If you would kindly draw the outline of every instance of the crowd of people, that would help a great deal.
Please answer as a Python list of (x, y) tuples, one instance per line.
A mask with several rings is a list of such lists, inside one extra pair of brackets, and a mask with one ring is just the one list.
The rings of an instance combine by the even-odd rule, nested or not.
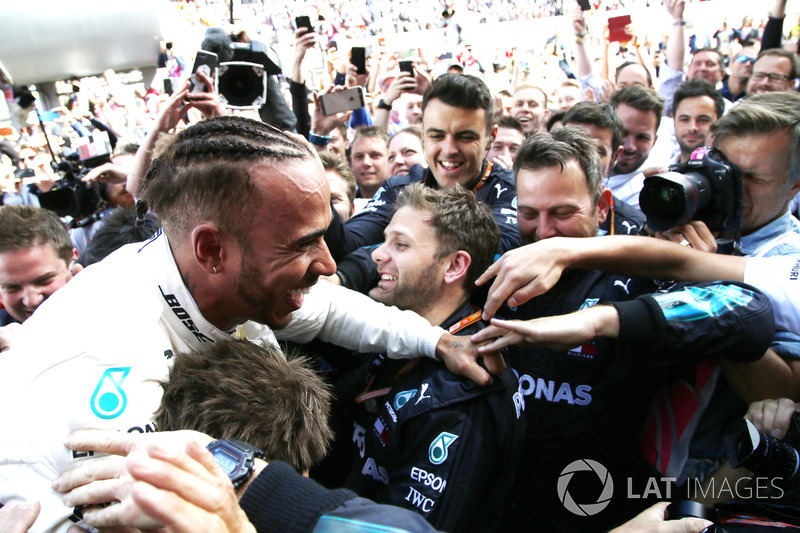
[[(37, 108), (35, 88), (3, 86), (15, 123), (0, 144), (4, 189), (0, 215), (0, 400), (7, 408), (0, 440), (0, 533), (116, 528), (227, 531), (701, 531), (714, 522), (800, 526), (793, 474), (744, 460), (742, 437), (800, 448), (800, 311), (800, 108), (797, 28), (786, 22), (787, 0), (774, 0), (768, 18), (754, 12), (738, 25), (720, 17), (718, 31), (705, 36), (689, 18), (696, 2), (530, 2), (468, 2), (406, 10), (400, 2), (320, 4), (310, 30), (291, 17), (301, 6), (236, 5), (259, 30), (224, 25), (221, 3), (180, 4), (210, 28), (199, 46), (226, 64), (237, 49), (260, 50), (263, 36), (289, 35), (293, 40), (291, 65), (257, 80), (267, 97), (233, 109), (216, 72), (190, 71), (183, 44), (164, 43), (155, 80), (107, 71), (102, 79), (66, 80), (58, 108)], [(568, 16), (572, 30), (533, 54), (517, 46), (488, 61), (460, 36), (459, 16), (498, 21), (552, 15)], [(390, 31), (430, 28), (438, 23), (446, 39), (434, 48), (393, 49)], [(630, 20), (616, 21), (619, 7), (654, 9), (664, 26), (640, 33)], [(693, 500), (707, 506), (692, 518), (670, 512), (668, 501)], [(367, 35), (376, 41), (372, 49), (344, 44)]]

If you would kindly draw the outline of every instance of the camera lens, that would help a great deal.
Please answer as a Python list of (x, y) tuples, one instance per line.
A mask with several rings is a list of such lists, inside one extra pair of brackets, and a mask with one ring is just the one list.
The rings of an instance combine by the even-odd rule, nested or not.
[(653, 230), (664, 231), (694, 219), (697, 212), (701, 211), (711, 201), (711, 193), (710, 184), (705, 176), (694, 173), (683, 174), (676, 172), (667, 172), (662, 174), (651, 176), (645, 179), (644, 186), (640, 194), (640, 206), (647, 219), (648, 224)]
[(800, 457), (797, 451), (790, 445), (762, 432), (757, 431), (754, 425), (748, 421), (742, 421), (745, 427), (737, 426), (739, 430), (733, 442), (733, 452), (732, 463), (734, 467), (742, 466), (760, 475), (781, 479), (785, 482), (794, 483), (797, 476), (800, 463)]
[(219, 93), (230, 106), (248, 107), (262, 104), (264, 91), (263, 68), (257, 65), (244, 63), (244, 64), (229, 63), (220, 66), (219, 73)]

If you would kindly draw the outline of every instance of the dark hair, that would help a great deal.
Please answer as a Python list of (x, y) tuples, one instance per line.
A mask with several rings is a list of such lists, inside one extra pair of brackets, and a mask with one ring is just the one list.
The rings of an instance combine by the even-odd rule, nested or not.
[(23, 250), (50, 243), (58, 257), (63, 260), (69, 266), (73, 256), (73, 245), (66, 227), (56, 214), (43, 208), (21, 205), (0, 206), (0, 253)]
[(615, 81), (618, 81), (620, 75), (623, 70), (631, 65), (635, 65), (639, 66), (645, 70), (647, 78), (648, 87), (652, 87), (653, 85), (652, 75), (650, 70), (637, 61), (625, 61), (616, 68), (615, 73)]
[(219, 439), (237, 439), (256, 446), (264, 452), (268, 460), (281, 460), (303, 472), (324, 458), (333, 434), (328, 424), (331, 399), (329, 388), (312, 369), (307, 359), (293, 356), (287, 360), (279, 349), (271, 345), (263, 346), (242, 340), (231, 339), (213, 343), (205, 353), (178, 353), (168, 381), (162, 384), (164, 392), (154, 419), (160, 431), (190, 429), (203, 432)]
[(347, 194), (351, 207), (354, 201), (357, 184), (356, 179), (350, 167), (333, 152), (320, 152), (319, 155), (324, 170), (336, 172), (345, 182), (347, 186)]
[(563, 119), (566, 114), (566, 111), (558, 110), (557, 111), (551, 112), (547, 121), (546, 126), (547, 131), (551, 131), (557, 123), (562, 123)]
[(655, 113), (657, 117), (656, 129), (657, 131), (664, 111), (664, 102), (657, 92), (652, 89), (646, 88), (636, 85), (629, 85), (620, 89), (612, 94), (609, 102), (616, 111), (620, 104), (624, 104), (640, 111), (650, 111)]
[(120, 207), (115, 209), (108, 215), (102, 219), (102, 225), (94, 234), (79, 258), (78, 262), (85, 267), (100, 261), (114, 251), (125, 245), (144, 241), (151, 237), (161, 226), (158, 220), (153, 214), (145, 214), (142, 221), (137, 225), (137, 215), (134, 207)]
[(509, 116), (503, 115), (494, 123), (499, 127), (516, 130), (524, 136), (524, 132), (521, 123), (516, 118)]
[(771, 48), (769, 49), (761, 50), (757, 57), (756, 61), (765, 56), (776, 56), (788, 58), (791, 66), (789, 76), (790, 80), (796, 79), (800, 70), (800, 63), (795, 53), (782, 48)]
[(522, 146), (517, 154), (514, 164), (514, 175), (518, 176), (519, 172), (524, 169), (535, 170), (549, 167), (558, 166), (563, 171), (566, 165), (572, 161), (576, 161), (585, 175), (586, 182), (594, 205), (599, 201), (602, 193), (602, 173), (599, 154), (595, 143), (585, 130), (581, 128), (565, 126), (556, 127), (551, 133), (540, 133), (533, 136)]
[(492, 263), (499, 241), (500, 235), (498, 227), (491, 210), (486, 204), (478, 201), (472, 192), (458, 185), (452, 187), (437, 189), (425, 186), (422, 182), (416, 182), (404, 187), (393, 204), (394, 213), (402, 207), (410, 207), (421, 213), (421, 217), (432, 227), (439, 244), (436, 260), (438, 260), (452, 253), (463, 250), (471, 256), (471, 263), (466, 276), (464, 288), (467, 294), (471, 294), (475, 288), (474, 282)]
[(615, 110), (609, 104), (596, 102), (585, 101), (575, 104), (566, 114), (562, 120), (562, 125), (583, 124), (593, 125), (597, 127), (611, 130), (612, 134), (612, 152), (616, 152), (622, 141), (624, 134), (624, 126), (621, 119)]
[(683, 99), (705, 96), (710, 97), (714, 102), (716, 116), (717, 120), (723, 116), (725, 109), (725, 103), (721, 92), (716, 89), (714, 85), (707, 81), (702, 79), (686, 80), (677, 90), (674, 95), (672, 109), (674, 114), (677, 110), (680, 103)]
[(261, 187), (251, 178), (250, 169), (258, 164), (284, 164), (294, 161), (310, 160), (314, 157), (309, 148), (284, 132), (261, 122), (237, 116), (221, 116), (202, 121), (180, 132), (159, 157), (154, 160), (143, 181), (141, 196), (157, 214), (167, 234), (187, 234), (199, 223), (212, 220), (218, 227), (244, 242), (243, 238), (253, 219), (251, 215), (260, 207), (262, 200)]
[(423, 116), (428, 103), (432, 100), (437, 99), (446, 104), (457, 108), (476, 109), (484, 109), (487, 132), (490, 130), (494, 102), (491, 92), (484, 82), (475, 76), (455, 73), (446, 73), (437, 78), (425, 92), (423, 96), (422, 107)]

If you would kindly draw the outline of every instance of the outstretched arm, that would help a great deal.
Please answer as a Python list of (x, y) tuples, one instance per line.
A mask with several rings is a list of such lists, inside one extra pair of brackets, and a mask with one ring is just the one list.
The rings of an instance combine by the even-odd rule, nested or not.
[[(484, 309), (484, 318), (489, 319), (506, 300), (510, 306), (518, 306), (547, 291), (557, 282), (565, 268), (591, 268), (628, 276), (648, 279), (657, 278), (698, 281), (711, 281), (719, 279), (742, 281), (746, 258), (713, 254), (696, 250), (689, 246), (681, 246), (664, 240), (637, 236), (605, 236), (588, 238), (570, 238), (556, 237), (521, 247), (506, 253), (479, 277), (475, 284), (482, 285), (494, 277)], [(699, 243), (699, 238), (691, 238)]]
[(685, 0), (665, 0), (664, 4), (668, 14), (672, 19), (671, 29), (667, 40), (665, 60), (668, 66), (677, 71), (682, 71), (685, 55), (684, 8)]

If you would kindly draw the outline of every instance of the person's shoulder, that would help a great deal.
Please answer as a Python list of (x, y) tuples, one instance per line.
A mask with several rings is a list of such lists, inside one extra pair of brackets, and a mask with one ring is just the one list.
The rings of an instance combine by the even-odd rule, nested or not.
[(510, 184), (515, 186), (515, 182), (513, 170), (507, 169), (500, 165), (493, 165), (493, 166), (488, 179), (495, 182), (501, 182)]

